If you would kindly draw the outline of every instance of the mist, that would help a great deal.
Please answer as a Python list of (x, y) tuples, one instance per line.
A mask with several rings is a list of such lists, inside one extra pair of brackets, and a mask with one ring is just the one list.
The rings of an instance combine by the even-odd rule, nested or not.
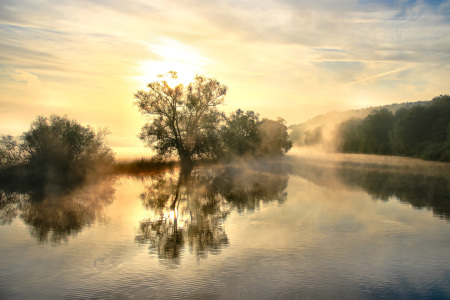
[(287, 159), (292, 165), (293, 174), (306, 179), (318, 185), (331, 189), (360, 189), (372, 196), (374, 200), (385, 201), (396, 200), (411, 205), (417, 209), (429, 209), (437, 216), (450, 221), (450, 206), (447, 198), (450, 193), (450, 175), (448, 163), (423, 161), (412, 158), (358, 154), (346, 154), (322, 152), (315, 149), (293, 148)]
[(203, 1), (60, 1), (2, 0), (0, 8), (0, 299), (429, 299), (450, 299), (450, 85), (450, 0), (392, 1), (379, 0), (293, 1)]
[(450, 108), (450, 95), (441, 95), (429, 101), (393, 105), (356, 111), (350, 111), (319, 116), (303, 124), (289, 126), (289, 133), (294, 145), (298, 147), (305, 147), (327, 152), (352, 153), (384, 155), (390, 155), (419, 158), (427, 160), (450, 162)]

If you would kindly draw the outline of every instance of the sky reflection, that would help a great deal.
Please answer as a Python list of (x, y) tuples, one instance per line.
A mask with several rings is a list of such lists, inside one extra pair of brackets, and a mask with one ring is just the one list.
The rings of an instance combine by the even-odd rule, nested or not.
[(12, 191), (0, 191), (0, 224), (4, 225), (13, 223), (14, 218), (19, 217), (26, 224), (29, 229), (31, 236), (35, 237), (40, 243), (45, 243), (49, 242), (57, 244), (63, 241), (67, 241), (69, 237), (74, 237), (85, 228), (97, 221), (104, 219), (103, 212), (104, 207), (109, 205), (113, 202), (115, 190), (111, 180), (105, 180), (100, 182), (80, 186), (72, 190), (65, 190), (63, 194), (57, 190), (53, 191), (46, 188), (46, 191), (34, 190), (24, 193)]
[[(159, 177), (120, 177), (115, 184), (113, 202), (103, 202), (103, 218), (94, 220), (63, 243), (38, 243), (28, 230), (32, 226), (19, 216), (0, 226), (0, 298), (12, 299), (85, 298), (89, 299), (146, 298), (158, 299), (177, 298), (232, 298), (261, 299), (288, 298), (353, 298), (376, 299), (420, 298), (441, 299), (450, 297), (449, 268), (450, 228), (446, 213), (438, 215), (433, 200), (426, 204), (427, 209), (416, 209), (407, 192), (400, 202), (398, 197), (415, 171), (402, 172), (396, 161), (395, 166), (372, 162), (364, 167), (354, 161), (335, 162), (293, 159), (284, 163), (246, 168), (235, 166), (199, 169), (189, 180), (179, 185), (176, 171)], [(426, 180), (432, 200), (444, 186), (441, 181)], [(178, 187), (179, 199), (177, 225), (170, 209)], [(437, 177), (436, 165), (430, 164), (431, 179)], [(388, 185), (375, 191), (370, 181)], [(377, 200), (380, 195), (389, 195), (386, 202)], [(387, 183), (378, 177), (397, 179)], [(428, 167), (422, 165), (423, 174), (427, 174)], [(167, 195), (159, 199), (153, 195)]]
[(287, 185), (288, 178), (286, 170), (280, 169), (278, 173), (258, 170), (235, 165), (196, 169), (188, 178), (181, 177), (181, 173), (165, 173), (152, 177), (146, 184), (145, 192), (140, 196), (144, 206), (154, 214), (154, 218), (148, 218), (141, 221), (139, 233), (136, 237), (136, 241), (140, 243), (149, 243), (151, 252), (155, 252), (160, 259), (178, 259), (184, 246), (189, 245), (189, 251), (199, 257), (207, 257), (208, 253), (217, 254), (229, 243), (227, 235), (222, 226), (229, 213), (234, 209), (241, 212), (246, 211), (253, 211), (259, 208), (261, 204), (273, 201), (284, 202), (286, 198), (285, 189)]

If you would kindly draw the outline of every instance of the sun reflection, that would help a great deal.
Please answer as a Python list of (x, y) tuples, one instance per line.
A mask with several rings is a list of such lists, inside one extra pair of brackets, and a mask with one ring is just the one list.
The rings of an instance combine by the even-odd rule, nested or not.
[(173, 221), (174, 220), (176, 219), (176, 215), (177, 215), (175, 211), (176, 210), (173, 210), (169, 211), (168, 219)]
[(136, 78), (141, 83), (146, 84), (158, 80), (158, 75), (166, 73), (170, 71), (177, 71), (178, 79), (171, 79), (167, 80), (168, 84), (173, 87), (179, 84), (187, 85), (191, 82), (196, 74), (200, 74), (204, 72), (203, 66), (205, 65), (208, 60), (201, 55), (196, 49), (190, 46), (186, 45), (174, 40), (165, 40), (160, 44), (156, 45), (152, 45), (149, 47), (151, 52), (157, 55), (159, 59), (140, 62), (141, 75)]

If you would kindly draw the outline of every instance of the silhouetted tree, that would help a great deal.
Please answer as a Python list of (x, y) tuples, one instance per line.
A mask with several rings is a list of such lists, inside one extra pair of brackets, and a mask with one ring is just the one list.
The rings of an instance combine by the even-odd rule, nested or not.
[(280, 156), (286, 153), (292, 147), (292, 143), (287, 132), (287, 128), (284, 120), (280, 118), (276, 121), (267, 119), (260, 120), (259, 115), (252, 111), (245, 112), (239, 109), (230, 115), (226, 120), (226, 124), (222, 126), (221, 135), (228, 155), (234, 156), (271, 157)]
[(245, 112), (239, 109), (228, 117), (224, 126), (222, 126), (221, 135), (228, 152), (233, 155), (243, 156), (246, 155), (254, 155), (255, 152), (260, 143), (261, 139), (258, 129), (260, 123), (259, 114), (252, 111)]
[(435, 98), (425, 105), (417, 106), (396, 112), (395, 120), (392, 132), (390, 134), (390, 139), (394, 154), (400, 155), (417, 157), (427, 159), (449, 161), (450, 146), (447, 142), (447, 131), (450, 124), (450, 96), (444, 95)]
[(348, 153), (358, 153), (360, 145), (360, 138), (358, 134), (358, 129), (363, 119), (353, 118), (340, 124), (338, 128), (338, 143), (337, 148), (339, 152)]
[(337, 149), (342, 152), (352, 152), (376, 154), (391, 154), (405, 156), (416, 157), (431, 160), (450, 161), (450, 95), (441, 95), (428, 102), (410, 107), (401, 108), (393, 115), (388, 109), (375, 110), (371, 114), (361, 121), (355, 120), (349, 120), (342, 123), (338, 128), (338, 140), (340, 143)]
[[(159, 158), (164, 158), (177, 155), (185, 169), (192, 169), (194, 158), (210, 157), (214, 155), (214, 144), (217, 139), (216, 133), (222, 114), (217, 110), (217, 106), (221, 104), (228, 89), (216, 80), (197, 75), (192, 83), (185, 87), (180, 84), (172, 89), (162, 75), (161, 80), (148, 84), (149, 91), (140, 90), (135, 94), (136, 104), (143, 115), (150, 116), (149, 122), (142, 129), (140, 137), (144, 141), (156, 151)], [(177, 79), (176, 72), (169, 72), (166, 77)]]
[(432, 122), (429, 115), (427, 117), (427, 108), (423, 106), (417, 106), (408, 110), (407, 113), (401, 116), (397, 116), (391, 136), (391, 142), (395, 150), (395, 153), (399, 155), (410, 156), (415, 156), (415, 154), (421, 151), (429, 138)]
[(276, 121), (267, 119), (263, 119), (260, 123), (258, 127), (258, 132), (260, 136), (260, 142), (258, 146), (258, 153), (262, 156), (281, 156), (289, 151), (292, 147), (292, 143), (287, 132), (287, 127), (284, 120), (280, 118)]
[(391, 154), (390, 142), (388, 132), (392, 129), (394, 118), (392, 112), (385, 108), (379, 110), (375, 110), (368, 116), (362, 121), (359, 127), (360, 143), (359, 148), (359, 152), (363, 153), (376, 154)]
[[(31, 124), (30, 129), (22, 134), (20, 143), (16, 141), (10, 136), (3, 136), (0, 141), (0, 154), (2, 158), (2, 166), (9, 167), (12, 173), (26, 173), (30, 176), (43, 182), (51, 181), (58, 182), (76, 181), (82, 179), (91, 171), (96, 171), (100, 168), (108, 167), (112, 165), (114, 158), (112, 151), (105, 143), (106, 130), (100, 130), (96, 133), (90, 126), (84, 127), (74, 120), (52, 114), (49, 118), (40, 116)], [(3, 177), (9, 177), (8, 172), (3, 172)]]
[(292, 146), (284, 120), (280, 118), (276, 121), (266, 119), (260, 120), (259, 115), (252, 111), (245, 112), (239, 109), (227, 117), (216, 107), (222, 103), (228, 89), (216, 80), (196, 75), (194, 82), (185, 87), (181, 84), (173, 88), (168, 85), (167, 78), (177, 79), (176, 72), (171, 71), (164, 76), (160, 75), (161, 80), (148, 84), (149, 91), (138, 91), (135, 95), (136, 103), (141, 113), (149, 117), (149, 121), (141, 130), (140, 138), (157, 152), (156, 159), (164, 159), (168, 157), (178, 156), (184, 173), (188, 173), (192, 171), (194, 159), (216, 159), (231, 158), (237, 156), (255, 157), (268, 156), (279, 156), (287, 152)]
[(318, 126), (313, 128), (309, 128), (303, 124), (295, 125), (290, 127), (291, 131), (289, 135), (294, 145), (299, 146), (309, 146), (318, 144), (323, 141), (323, 126)]

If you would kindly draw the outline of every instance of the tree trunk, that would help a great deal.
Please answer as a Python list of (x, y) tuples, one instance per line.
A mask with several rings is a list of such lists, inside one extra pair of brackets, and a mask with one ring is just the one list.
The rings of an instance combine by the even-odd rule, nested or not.
[(193, 169), (194, 165), (194, 163), (192, 159), (190, 154), (185, 151), (179, 153), (180, 158), (181, 170), (181, 175), (184, 177), (188, 177), (191, 173)]
[(181, 158), (181, 162), (180, 160), (181, 166), (181, 175), (184, 177), (188, 177), (191, 173), (193, 169), (194, 165), (194, 163), (190, 157), (186, 158)]

